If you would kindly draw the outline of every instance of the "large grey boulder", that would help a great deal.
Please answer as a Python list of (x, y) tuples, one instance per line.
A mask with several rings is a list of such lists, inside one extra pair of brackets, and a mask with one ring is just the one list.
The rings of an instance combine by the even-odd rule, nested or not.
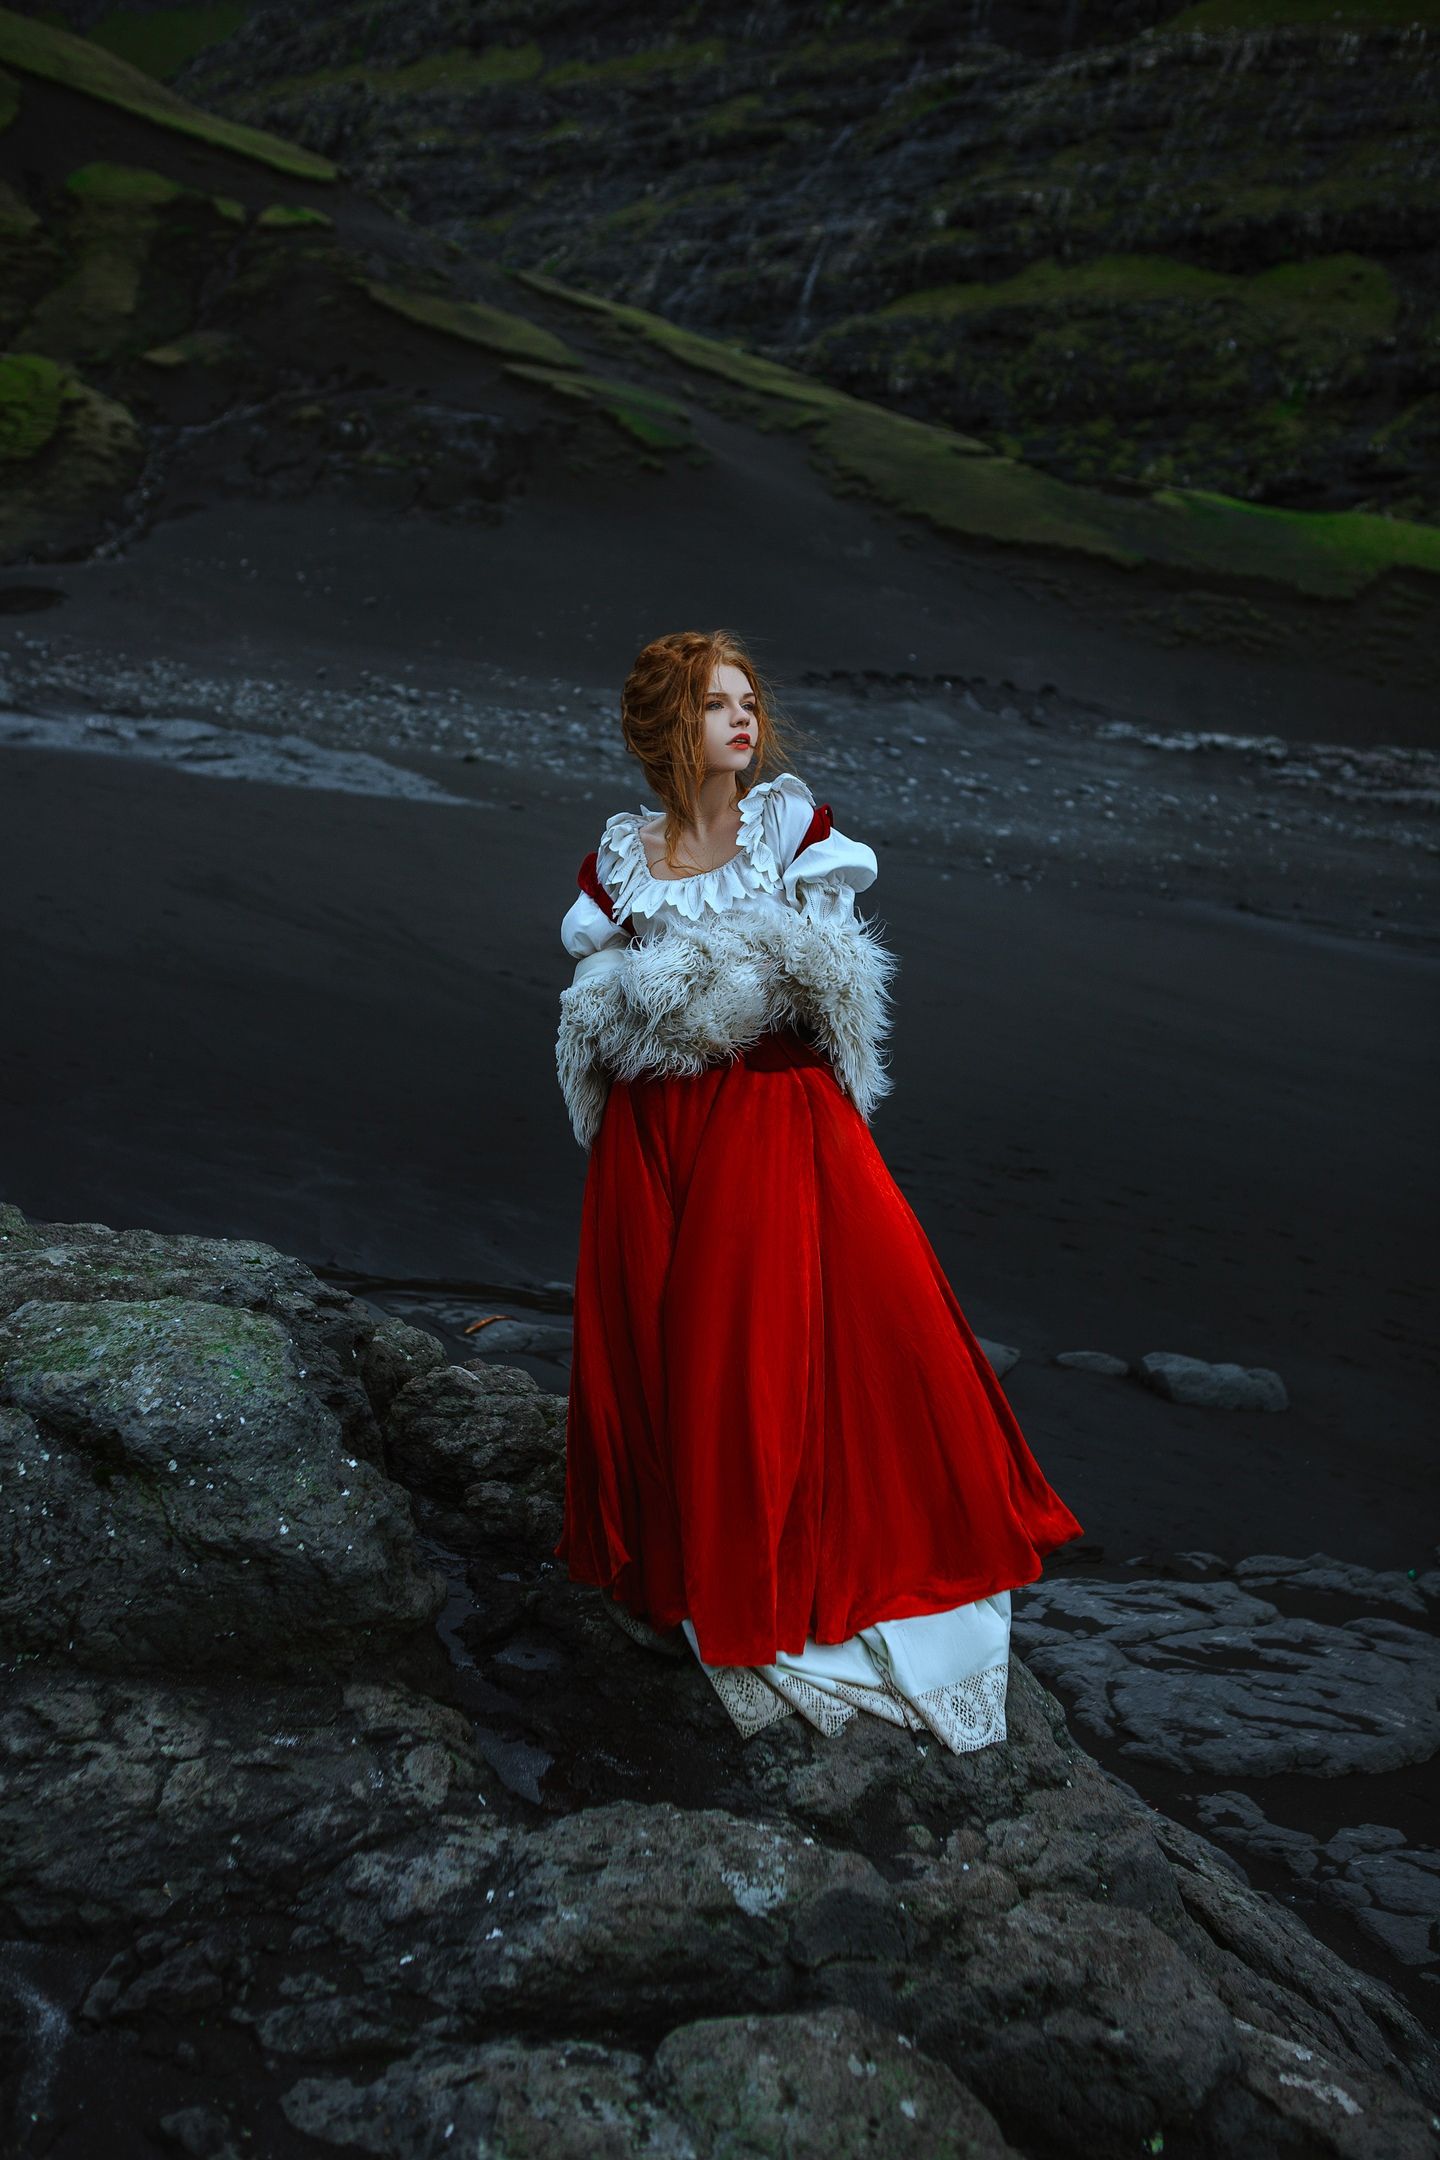
[[(48, 1223), (27, 1219), (15, 1205), (0, 1200), (0, 1315), (27, 1301), (145, 1301), (173, 1297), (265, 1314), (277, 1321), (302, 1354), (313, 1394), (339, 1419), (350, 1452), (381, 1467), (380, 1432), (362, 1368), (374, 1340), (386, 1332), (362, 1301), (320, 1279), (302, 1262), (258, 1241), (128, 1229), (119, 1232), (102, 1223)], [(382, 1386), (390, 1363), (383, 1348), (374, 1353), (373, 1370)], [(400, 1378), (412, 1376), (416, 1365), (408, 1361)]]
[(787, 2160), (937, 2160), (1019, 2160), (1015, 2149), (960, 2080), (875, 2021), (841, 2008), (774, 2016), (752, 2015), (701, 2020), (672, 2028), (653, 2055), (584, 2041), (549, 2044), (500, 2039), (483, 2045), (416, 2052), (368, 2085), (334, 2077), (301, 2080), (283, 2098), (287, 2119), (316, 2139), (402, 2160), (453, 2150), (568, 2160), (750, 2160), (759, 2154), (785, 2155)]
[(478, 1762), (469, 1723), (453, 1710), (395, 1681), (335, 1680), (313, 1687), (260, 1686), (247, 1679), (196, 1684), (71, 1674), (36, 1660), (8, 1677), (0, 1721), (0, 1934), (142, 1942), (149, 1927), (288, 1908), (295, 1886), (328, 1873), (350, 1854), (462, 1805), (482, 1817), (503, 1800)]
[(0, 1651), (76, 1654), (94, 1670), (283, 1670), (306, 1658), (349, 1662), (399, 1641), (434, 1617), (445, 1597), (444, 1577), (417, 1560), (409, 1498), (375, 1466), (350, 1452), (342, 1423), (313, 1386), (303, 1353), (273, 1316), (177, 1295), (150, 1299), (27, 1300), (0, 1324)]

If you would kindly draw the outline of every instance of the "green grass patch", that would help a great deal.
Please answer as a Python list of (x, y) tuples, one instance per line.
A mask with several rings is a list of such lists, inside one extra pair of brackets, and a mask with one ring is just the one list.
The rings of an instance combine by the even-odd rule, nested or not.
[[(802, 424), (809, 410), (817, 411), (843, 396), (822, 382), (766, 360), (744, 348), (686, 330), (648, 312), (567, 286), (539, 271), (515, 270), (509, 274), (536, 290), (602, 314), (625, 329), (659, 347), (676, 360), (705, 373), (718, 376), (775, 404), (796, 424)], [(983, 455), (987, 446), (954, 433), (951, 440)]]
[(1003, 307), (1057, 308), (1075, 306), (1112, 306), (1170, 300), (1201, 302), (1216, 300), (1384, 336), (1393, 328), (1397, 302), (1389, 277), (1382, 265), (1355, 254), (1342, 254), (1301, 263), (1286, 263), (1248, 276), (1212, 271), (1162, 255), (1114, 255), (1079, 264), (1058, 264), (1052, 257), (1035, 262), (1008, 279), (928, 288), (900, 297), (857, 321), (915, 317), (944, 320)]
[(234, 34), (246, 20), (247, 8), (231, 0), (231, 4), (176, 6), (145, 10), (113, 8), (90, 26), (88, 38), (155, 79), (168, 80), (201, 53)]
[(710, 38), (688, 44), (651, 48), (598, 61), (577, 60), (560, 63), (544, 72), (540, 86), (546, 90), (574, 86), (623, 86), (642, 83), (667, 74), (692, 74), (722, 64), (726, 50), (724, 39)]
[(774, 74), (781, 79), (793, 72), (812, 74), (818, 72), (857, 75), (864, 71), (883, 69), (904, 57), (908, 50), (905, 40), (896, 38), (868, 38), (833, 41), (817, 38), (775, 55)]
[(290, 229), (316, 226), (333, 228), (333, 220), (326, 212), (307, 206), (275, 203), (267, 206), (257, 217), (256, 224), (264, 229)]
[(563, 368), (580, 368), (578, 357), (557, 336), (525, 318), (478, 302), (408, 291), (371, 280), (362, 280), (363, 289), (378, 303), (420, 325), (515, 360), (535, 362)]
[(89, 40), (0, 7), (0, 63), (124, 109), (154, 123), (301, 178), (320, 181), (335, 180), (338, 170), (333, 162), (265, 132), (203, 112), (136, 67)]
[(544, 66), (540, 45), (532, 42), (517, 46), (494, 45), (478, 52), (466, 47), (454, 47), (397, 67), (382, 67), (363, 60), (281, 79), (266, 88), (266, 99), (301, 96), (348, 84), (359, 84), (381, 96), (401, 98), (432, 93), (465, 94), (522, 83), (536, 78)]
[(64, 183), (68, 192), (91, 205), (137, 209), (164, 206), (189, 193), (182, 185), (151, 169), (98, 161), (74, 170)]
[(716, 105), (702, 107), (694, 117), (695, 132), (700, 138), (714, 141), (743, 133), (763, 117), (766, 100), (761, 92), (744, 92)]
[(214, 217), (243, 223), (246, 214), (239, 202), (189, 189), (148, 168), (97, 161), (70, 174), (65, 185), (73, 206), (65, 231), (67, 271), (37, 303), (23, 333), (23, 343), (56, 357), (89, 366), (163, 342), (186, 326), (191, 310), (174, 278), (156, 258), (160, 233), (205, 237)]
[(522, 362), (508, 363), (506, 372), (540, 384), (571, 400), (594, 404), (625, 432), (650, 450), (674, 450), (688, 447), (692, 441), (690, 411), (681, 401), (634, 383), (566, 372)]
[[(126, 216), (143, 216), (181, 201), (204, 206), (228, 222), (243, 224), (246, 220), (246, 209), (235, 197), (215, 196), (185, 186), (152, 169), (97, 161), (68, 175), (65, 186), (86, 210), (102, 218), (114, 212), (123, 220)], [(331, 221), (318, 212), (305, 214), (329, 225)]]
[(1306, 513), (1262, 509), (1204, 490), (1168, 489), (1146, 496), (1108, 495), (1098, 488), (1062, 481), (950, 430), (889, 412), (734, 347), (684, 331), (643, 310), (589, 295), (535, 271), (515, 271), (512, 275), (534, 289), (602, 314), (674, 361), (741, 386), (776, 423), (804, 430), (816, 461), (834, 485), (863, 491), (885, 506), (965, 537), (1078, 552), (1137, 569), (1150, 563), (1227, 583), (1249, 579), (1323, 597), (1353, 597), (1384, 570), (1403, 567), (1440, 575), (1440, 528), (1362, 512)]
[(228, 358), (235, 350), (234, 340), (224, 331), (201, 329), (145, 351), (142, 356), (146, 362), (162, 369), (169, 370), (192, 364), (213, 365)]
[(1201, 0), (1161, 25), (1162, 31), (1251, 31), (1270, 28), (1305, 27), (1352, 30), (1440, 26), (1440, 0), (1349, 0), (1349, 4), (1336, 4), (1336, 0)]
[(34, 353), (0, 353), (0, 462), (10, 463), (34, 457), (52, 437), (59, 424), (70, 372), (45, 356)]

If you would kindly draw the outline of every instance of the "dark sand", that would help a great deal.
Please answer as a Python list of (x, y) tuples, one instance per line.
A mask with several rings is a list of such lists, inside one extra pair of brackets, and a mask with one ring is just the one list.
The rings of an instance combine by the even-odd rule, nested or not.
[[(1212, 908), (943, 872), (927, 847), (884, 846), (870, 905), (900, 956), (892, 1097), (877, 1111), (875, 1134), (979, 1333), (1024, 1353), (1005, 1384), (1043, 1465), (1110, 1562), (1177, 1551), (1329, 1553), (1382, 1568), (1433, 1565), (1434, 1215), (1430, 1170), (1436, 1005), (1434, 957)], [(0, 761), (0, 883), (6, 1027), (0, 1191), (34, 1217), (261, 1237), (316, 1264), (474, 1287), (476, 1312), (550, 1304), (571, 1274), (584, 1169), (553, 1076), (556, 998), (570, 970), (556, 931), (605, 808), (581, 787), (512, 796), (505, 771), (450, 763), (445, 778), (474, 804), (436, 805), (197, 777), (128, 760), (15, 748)], [(1137, 1385), (1048, 1366), (1051, 1353), (1079, 1347), (1174, 1351), (1277, 1368), (1293, 1400), (1282, 1415), (1204, 1413), (1162, 1403)]]

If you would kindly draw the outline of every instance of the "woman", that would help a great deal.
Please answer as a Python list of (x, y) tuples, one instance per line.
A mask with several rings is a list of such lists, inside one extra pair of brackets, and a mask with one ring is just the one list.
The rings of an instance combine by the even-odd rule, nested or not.
[(1011, 1587), (1039, 1577), (1042, 1557), (1083, 1529), (1042, 1475), (926, 1236), (876, 1148), (867, 1119), (893, 1085), (883, 1060), (894, 959), (854, 903), (878, 875), (873, 849), (841, 832), (794, 771), (746, 781), (785, 756), (759, 678), (738, 639), (723, 631), (662, 636), (640, 654), (622, 692), (622, 735), (665, 808), (616, 812), (585, 862), (560, 935), (577, 968), (562, 997), (556, 1064), (577, 1140), (589, 1150), (576, 1281), (564, 1530), (556, 1551), (573, 1579), (607, 1590), (615, 1618), (642, 1642), (698, 1658), (734, 1722), (746, 1735), (795, 1710), (832, 1733), (862, 1708), (965, 1751), (1004, 1739)]

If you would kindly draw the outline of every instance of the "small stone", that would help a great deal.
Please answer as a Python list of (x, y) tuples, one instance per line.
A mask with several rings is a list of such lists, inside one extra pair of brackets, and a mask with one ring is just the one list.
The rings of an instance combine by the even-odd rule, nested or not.
[(1165, 1399), (1193, 1406), (1219, 1409), (1280, 1411), (1288, 1407), (1288, 1397), (1279, 1373), (1267, 1368), (1245, 1368), (1233, 1363), (1210, 1363), (1181, 1353), (1153, 1351), (1142, 1356), (1135, 1369), (1142, 1380)]
[(1129, 1372), (1128, 1361), (1112, 1354), (1094, 1350), (1077, 1350), (1055, 1354), (1053, 1361), (1056, 1365), (1073, 1369), (1109, 1375), (1123, 1375)]

